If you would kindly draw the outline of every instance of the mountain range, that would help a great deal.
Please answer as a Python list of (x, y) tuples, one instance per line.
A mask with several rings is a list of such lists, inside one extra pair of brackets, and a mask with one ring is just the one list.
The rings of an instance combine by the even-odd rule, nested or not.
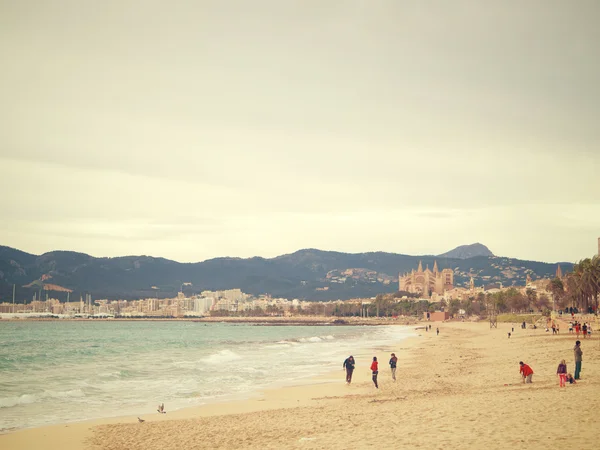
[[(435, 260), (440, 270), (450, 268), (454, 270), (456, 286), (467, 286), (472, 276), (477, 286), (501, 283), (505, 285), (523, 285), (528, 274), (534, 279), (554, 276), (558, 264), (521, 260), (496, 256), (484, 245), (478, 243), (457, 248), (441, 255), (415, 256), (383, 252), (351, 253), (306, 249), (272, 258), (217, 258), (195, 263), (181, 263), (167, 259), (147, 256), (129, 256), (109, 258), (99, 258), (81, 253), (66, 251), (56, 251), (35, 255), (0, 245), (0, 301), (12, 301), (12, 290), (15, 283), (17, 302), (30, 301), (35, 293), (47, 294), (51, 298), (78, 300), (80, 296), (89, 293), (95, 299), (136, 299), (150, 297), (173, 297), (181, 289), (187, 294), (194, 294), (206, 290), (221, 290), (239, 288), (248, 294), (322, 301), (327, 300), (372, 297), (379, 293), (398, 291), (398, 276), (417, 268), (419, 262), (432, 269)], [(560, 263), (563, 271), (572, 270), (572, 263)]]

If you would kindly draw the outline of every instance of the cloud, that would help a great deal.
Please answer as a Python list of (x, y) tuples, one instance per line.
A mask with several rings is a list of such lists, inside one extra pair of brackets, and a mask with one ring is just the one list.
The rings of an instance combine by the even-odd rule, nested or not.
[(423, 211), (416, 214), (419, 217), (429, 219), (442, 219), (451, 218), (456, 216), (457, 212), (445, 211)]
[(520, 4), (459, 1), (452, 2), (382, 1), (365, 7), (361, 2), (299, 3), (264, 1), (247, 4), (209, 1), (175, 7), (106, 1), (101, 11), (84, 3), (51, 7), (45, 1), (1, 6), (0, 57), (7, 62), (0, 87), (0, 184), (3, 237), (7, 244), (45, 251), (59, 246), (104, 254), (151, 253), (189, 261), (217, 255), (274, 255), (308, 246), (351, 251), (379, 250), (435, 254), (464, 243), (480, 241), (505, 254), (554, 259), (576, 258), (593, 238), (600, 187), (597, 170), (600, 165), (598, 117), (600, 66), (597, 58), (599, 37), (597, 2), (579, 2), (577, 6), (535, 0)]

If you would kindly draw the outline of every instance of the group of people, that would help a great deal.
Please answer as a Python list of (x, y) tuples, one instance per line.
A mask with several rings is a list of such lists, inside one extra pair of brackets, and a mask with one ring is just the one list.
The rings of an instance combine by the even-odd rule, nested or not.
[(583, 334), (583, 338), (586, 339), (590, 334), (591, 336), (592, 329), (591, 331), (591, 326), (584, 322), (583, 325), (577, 321), (570, 323), (569, 332), (570, 333), (575, 333), (578, 339), (580, 334)]
[[(575, 371), (574, 376), (568, 372), (567, 367), (566, 360), (561, 360), (558, 366), (556, 374), (559, 378), (559, 386), (562, 387), (566, 386), (566, 383), (574, 384), (580, 377), (582, 362), (582, 356), (581, 341), (577, 340), (574, 349)], [(519, 371), (521, 375), (523, 383), (532, 383), (532, 376), (534, 373), (531, 367), (522, 361), (519, 362), (520, 369)]]
[[(346, 384), (350, 384), (352, 380), (352, 376), (355, 368), (356, 363), (354, 357), (351, 355), (343, 361), (343, 368), (346, 372)], [(378, 381), (377, 379), (379, 371), (378, 370), (378, 362), (377, 357), (373, 357), (370, 369), (372, 373), (372, 380), (376, 388), (378, 388)], [(391, 372), (392, 380), (396, 382), (396, 375), (397, 363), (398, 359), (395, 354), (396, 353), (392, 353), (389, 362)], [(430, 324), (425, 326), (425, 330), (427, 331), (431, 330), (432, 326)], [(439, 328), (436, 328), (436, 334), (439, 335)]]
[[(344, 359), (343, 368), (346, 372), (346, 384), (350, 384), (352, 380), (353, 371), (354, 371), (356, 363), (354, 358), (351, 354), (345, 361)], [(370, 369), (372, 373), (372, 380), (376, 388), (378, 388), (378, 362), (377, 357), (374, 356), (371, 364)], [(396, 357), (395, 353), (391, 353), (391, 356), (389, 362), (392, 377), (393, 381), (396, 381), (396, 371), (398, 358)]]
[[(426, 331), (431, 331), (432, 327), (432, 325), (430, 324), (425, 326), (425, 331), (428, 332)], [(439, 328), (436, 328), (436, 334), (439, 335)]]

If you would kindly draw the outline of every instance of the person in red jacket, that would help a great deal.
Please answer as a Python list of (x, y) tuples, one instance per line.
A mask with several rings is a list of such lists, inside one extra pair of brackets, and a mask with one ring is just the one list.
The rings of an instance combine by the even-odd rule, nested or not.
[(520, 372), (522, 376), (523, 380), (523, 383), (532, 383), (532, 376), (534, 372), (533, 371), (530, 366), (521, 361), (519, 362), (520, 366)]
[(378, 377), (378, 364), (377, 357), (373, 357), (373, 361), (371, 365), (370, 369), (372, 372), (372, 379), (374, 383), (376, 388), (378, 388), (377, 375)]

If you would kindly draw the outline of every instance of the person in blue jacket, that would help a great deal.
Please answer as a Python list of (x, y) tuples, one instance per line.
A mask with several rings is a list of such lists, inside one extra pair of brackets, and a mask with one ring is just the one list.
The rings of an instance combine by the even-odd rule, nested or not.
[(346, 384), (350, 384), (352, 379), (352, 375), (355, 367), (355, 362), (354, 358), (351, 354), (345, 361), (344, 359), (343, 367), (346, 371)]

